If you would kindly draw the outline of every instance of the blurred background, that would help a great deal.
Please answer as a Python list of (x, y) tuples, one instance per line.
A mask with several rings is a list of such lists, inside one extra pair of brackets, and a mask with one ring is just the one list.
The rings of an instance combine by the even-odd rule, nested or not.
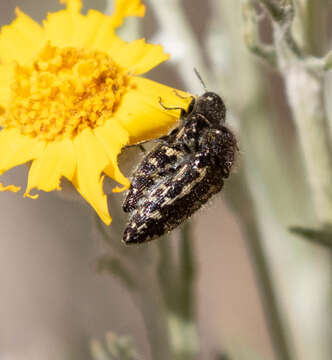
[[(193, 217), (192, 230), (197, 276), (194, 290), (200, 352), (199, 360), (215, 360), (218, 353), (225, 351), (231, 355), (230, 359), (279, 359), (273, 348), (260, 296), (261, 278), (256, 272), (255, 259), (246, 219), (254, 217), (256, 221), (255, 230), (268, 266), (294, 359), (309, 360), (331, 359), (329, 330), (331, 326), (331, 259), (326, 248), (305, 241), (287, 230), (289, 226), (314, 225), (311, 197), (296, 130), (287, 101), (282, 76), (249, 53), (244, 43), (240, 0), (222, 0), (216, 1), (183, 0), (181, 4), (193, 37), (188, 39), (179, 26), (167, 32), (156, 9), (156, 2), (147, 3), (146, 17), (139, 20), (141, 33), (154, 43), (162, 43), (173, 59), (150, 72), (147, 77), (199, 95), (203, 91), (191, 68), (196, 65), (210, 88), (209, 70), (214, 69), (218, 83), (211, 84), (212, 90), (220, 91), (230, 111), (229, 122), (240, 140), (241, 153), (233, 178), (227, 182), (222, 195), (216, 197)], [(84, 203), (64, 198), (54, 193), (42, 193), (37, 201), (7, 193), (1, 193), (0, 240), (0, 360), (91, 359), (89, 343), (92, 338), (102, 340), (108, 331), (131, 336), (142, 359), (152, 360), (147, 333), (141, 314), (126, 286), (116, 277), (97, 272), (97, 259), (109, 249), (93, 227), (92, 209)], [(61, 8), (56, 0), (0, 0), (0, 25), (9, 24), (14, 18), (14, 10), (17, 6), (39, 22), (47, 13)], [(331, 1), (312, 1), (312, 46), (314, 55), (322, 55), (328, 48), (331, 30), (325, 17), (331, 8)], [(4, 175), (7, 183), (25, 184), (27, 168), (23, 166)], [(84, 9), (94, 8), (103, 11), (110, 6), (105, 0), (84, 0)], [(272, 41), (271, 23), (264, 18), (259, 27), (264, 41)], [(186, 51), (193, 38), (200, 51), (200, 58)], [(168, 241), (172, 248), (177, 248), (179, 231)], [(173, 0), (168, 3), (167, 20), (172, 14)], [(138, 25), (130, 20), (127, 25), (136, 31)], [(329, 82), (327, 77), (326, 93), (331, 94)], [(121, 235), (114, 235), (112, 240), (120, 242)], [(242, 192), (248, 193), (249, 201), (242, 197)], [(129, 175), (131, 166), (123, 165)], [(110, 201), (111, 213), (116, 205)]]

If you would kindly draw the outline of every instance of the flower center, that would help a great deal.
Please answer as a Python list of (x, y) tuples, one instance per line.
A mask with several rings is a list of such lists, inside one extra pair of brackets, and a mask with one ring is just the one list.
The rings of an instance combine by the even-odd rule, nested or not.
[(12, 127), (19, 128), (21, 133), (47, 140), (52, 140), (75, 136), (86, 127), (94, 128), (103, 124), (116, 110), (129, 82), (129, 76), (114, 62), (110, 56), (103, 52), (70, 47), (60, 48), (47, 44), (32, 65), (28, 66), (16, 65), (13, 83), (11, 89), (11, 98), (8, 106), (0, 121), (1, 126), (7, 128)]

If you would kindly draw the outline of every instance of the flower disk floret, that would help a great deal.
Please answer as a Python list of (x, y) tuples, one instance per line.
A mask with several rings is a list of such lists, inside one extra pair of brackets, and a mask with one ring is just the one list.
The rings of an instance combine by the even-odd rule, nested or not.
[[(170, 57), (164, 53), (161, 46), (148, 44), (142, 39), (126, 43), (115, 34), (115, 30), (127, 16), (144, 16), (145, 8), (139, 0), (115, 0), (115, 12), (110, 17), (92, 9), (85, 15), (81, 14), (81, 0), (67, 0), (65, 9), (48, 15), (42, 26), (20, 11), (16, 11), (17, 17), (11, 24), (0, 29), (0, 175), (16, 166), (31, 162), (25, 196), (38, 197), (29, 193), (33, 189), (46, 191), (61, 190), (61, 178), (66, 177), (107, 225), (111, 222), (106, 196), (103, 190), (104, 176), (108, 176), (123, 186), (114, 188), (113, 191), (121, 191), (129, 187), (129, 181), (119, 170), (117, 158), (124, 146), (163, 135), (175, 124), (179, 117), (179, 110), (164, 110), (159, 103), (159, 97), (167, 105), (187, 108), (191, 98), (183, 99), (176, 95), (173, 89), (140, 76)], [(0, 191), (20, 191), (19, 187), (12, 185), (5, 186), (0, 183)]]

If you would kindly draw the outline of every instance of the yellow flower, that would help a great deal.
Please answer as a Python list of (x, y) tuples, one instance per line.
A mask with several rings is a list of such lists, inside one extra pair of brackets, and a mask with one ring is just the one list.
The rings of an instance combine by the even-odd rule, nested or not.
[[(138, 76), (145, 73), (168, 58), (161, 46), (148, 44), (142, 39), (127, 43), (115, 35), (115, 29), (122, 24), (124, 18), (128, 16), (144, 16), (145, 8), (139, 0), (116, 0), (114, 12), (110, 17), (92, 9), (86, 15), (80, 14), (81, 0), (63, 0), (66, 4), (66, 9), (48, 15), (41, 26), (19, 10), (16, 11), (17, 17), (11, 24), (2, 28), (0, 35), (0, 143), (0, 175), (11, 168), (31, 161), (25, 196), (38, 197), (30, 194), (31, 188), (45, 191), (60, 190), (61, 177), (69, 179), (77, 190), (94, 209), (107, 225), (111, 222), (106, 196), (103, 191), (103, 181), (105, 174), (123, 186), (112, 191), (121, 191), (129, 187), (129, 181), (121, 172), (117, 163), (117, 157), (124, 146), (165, 134), (179, 117), (179, 110), (164, 111), (159, 103), (159, 96), (166, 105), (187, 108), (189, 100), (179, 98), (171, 88)], [(13, 185), (5, 186), (0, 183), (0, 191), (17, 191), (21, 189)]]

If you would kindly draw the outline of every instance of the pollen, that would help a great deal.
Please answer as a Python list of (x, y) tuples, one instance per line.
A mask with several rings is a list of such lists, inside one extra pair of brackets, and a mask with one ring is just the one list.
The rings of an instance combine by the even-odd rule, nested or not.
[(4, 128), (18, 128), (22, 134), (49, 141), (65, 138), (73, 138), (84, 129), (88, 127), (92, 129), (103, 125), (105, 121), (111, 117), (118, 107), (123, 95), (127, 90), (129, 82), (129, 75), (107, 54), (100, 51), (70, 47), (59, 48), (48, 43), (38, 55), (31, 65), (23, 65), (15, 64), (14, 77), (11, 87), (11, 93), (8, 105), (4, 111), (0, 112), (0, 125)]

